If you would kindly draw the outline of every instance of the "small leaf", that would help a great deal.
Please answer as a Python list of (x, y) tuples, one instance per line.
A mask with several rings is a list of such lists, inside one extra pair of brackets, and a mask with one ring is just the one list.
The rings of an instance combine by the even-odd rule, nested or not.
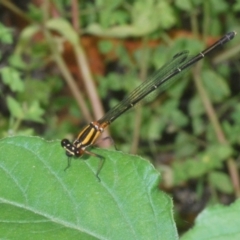
[(0, 24), (0, 42), (6, 44), (11, 44), (13, 43), (13, 39), (12, 34), (13, 30), (10, 28), (8, 28), (1, 23)]
[(202, 101), (199, 96), (195, 96), (195, 98), (194, 96), (190, 102), (189, 107), (189, 109), (191, 116), (198, 116), (204, 113), (205, 113), (205, 111)]
[(238, 200), (229, 206), (216, 205), (216, 206), (206, 209), (197, 217), (195, 225), (191, 230), (181, 237), (181, 240), (191, 240), (195, 239), (200, 240), (210, 239), (219, 240), (240, 239), (240, 229), (239, 231), (240, 221), (239, 215), (240, 209), (240, 201)]
[(210, 2), (212, 3), (209, 3), (213, 6), (215, 6), (213, 10), (214, 10), (214, 14), (219, 14), (224, 12), (229, 11), (230, 4), (229, 6), (226, 1), (222, 0), (211, 0)]
[(96, 23), (89, 24), (85, 30), (85, 32), (94, 35), (109, 37), (116, 37), (120, 38), (133, 37), (137, 37), (152, 33), (158, 29), (165, 29), (169, 28), (175, 24), (176, 20), (173, 9), (171, 5), (165, 1), (160, 1), (156, 2), (152, 0), (147, 1), (135, 1), (130, 10), (130, 20), (131, 24), (123, 24), (111, 27), (107, 27), (107, 23), (109, 23), (109, 19), (110, 12), (105, 12), (105, 15), (99, 17), (104, 20), (100, 24)]
[(191, 0), (176, 0), (176, 1), (175, 3), (178, 8), (185, 11), (192, 11), (194, 6), (193, 5)]
[(42, 123), (43, 122), (45, 121), (40, 117), (43, 115), (44, 111), (40, 106), (38, 101), (33, 101), (27, 110), (24, 115), (24, 119), (26, 120), (30, 120)]
[(0, 72), (2, 76), (3, 82), (10, 87), (10, 89), (14, 92), (22, 92), (24, 89), (24, 85), (22, 80), (18, 71), (17, 71), (13, 68), (9, 67), (5, 67), (1, 69)]
[(240, 11), (240, 1), (238, 0), (237, 2), (236, 0), (233, 6), (233, 10), (236, 12)]
[[(25, 78), (24, 82), (25, 86), (25, 91), (21, 93), (18, 93), (17, 98), (20, 100), (18, 101), (30, 103), (34, 101), (37, 101), (42, 104), (47, 105), (49, 104), (49, 99), (51, 92), (52, 90), (53, 92), (52, 85), (52, 80), (46, 79), (43, 80), (45, 81), (40, 81), (30, 78)], [(26, 94), (26, 92), (29, 93), (35, 93), (33, 94)]]
[(24, 114), (23, 110), (21, 106), (15, 99), (10, 96), (7, 96), (7, 105), (9, 110), (11, 114), (11, 115), (19, 119), (23, 119), (24, 115)]
[(99, 42), (98, 47), (101, 52), (101, 53), (105, 54), (110, 52), (113, 48), (113, 45), (111, 41), (107, 40), (103, 40)]
[(24, 60), (22, 55), (20, 54), (14, 54), (8, 57), (10, 58), (8, 60), (10, 65), (15, 68), (18, 69), (24, 70), (29, 69), (29, 63), (26, 63)]
[(210, 96), (213, 100), (217, 102), (221, 101), (225, 98), (229, 96), (230, 92), (229, 88), (225, 81), (222, 77), (211, 70), (206, 70), (202, 72), (202, 77), (204, 84), (206, 87), (208, 91)]
[(192, 155), (195, 155), (198, 149), (197, 143), (193, 141), (192, 137), (187, 134), (184, 132), (179, 132), (176, 138), (175, 145), (174, 149), (175, 147), (176, 155), (180, 158), (184, 158), (188, 157)]
[(233, 192), (233, 187), (230, 179), (229, 176), (224, 173), (220, 172), (214, 171), (209, 174), (209, 180), (212, 186), (214, 187), (220, 191), (227, 194), (232, 194)]
[(10, 239), (29, 239), (29, 235), (33, 239), (56, 239), (56, 235), (62, 239), (178, 239), (172, 211), (172, 200), (164, 193), (159, 190), (159, 174), (149, 162), (135, 156), (124, 154), (120, 152), (95, 149), (91, 150), (107, 158), (100, 174), (101, 182), (98, 181), (95, 175), (98, 165), (98, 158), (85, 156), (81, 159), (73, 160), (70, 168), (66, 171), (67, 158), (58, 141), (47, 142), (39, 138), (33, 137), (18, 137), (4, 138), (0, 142), (0, 178), (1, 186), (0, 190), (1, 206), (0, 222), (5, 227), (0, 227), (0, 236), (6, 236)]
[(183, 162), (174, 162), (173, 166), (174, 172), (174, 176), (175, 184), (178, 184), (182, 182), (192, 178), (196, 178), (205, 174), (213, 169), (214, 169), (218, 168), (222, 166), (222, 161), (226, 160), (232, 153), (232, 150), (230, 146), (222, 145), (213, 145), (206, 150), (206, 151), (201, 154), (199, 154), (197, 159), (190, 159), (190, 158)]
[(205, 129), (206, 125), (207, 124), (203, 122), (205, 121), (200, 117), (195, 117), (192, 119), (192, 123), (193, 131), (195, 135), (199, 135), (203, 133)]

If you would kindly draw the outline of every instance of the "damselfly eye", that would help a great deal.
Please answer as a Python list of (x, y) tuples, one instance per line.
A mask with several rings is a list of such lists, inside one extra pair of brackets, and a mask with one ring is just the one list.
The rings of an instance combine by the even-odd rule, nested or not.
[(64, 148), (70, 146), (71, 144), (69, 140), (67, 139), (63, 139), (61, 142), (61, 146)]

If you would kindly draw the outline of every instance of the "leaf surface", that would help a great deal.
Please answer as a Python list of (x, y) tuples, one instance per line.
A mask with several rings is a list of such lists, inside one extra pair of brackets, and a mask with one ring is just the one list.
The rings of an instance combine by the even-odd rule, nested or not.
[(40, 239), (65, 239), (177, 239), (177, 233), (172, 212), (172, 201), (168, 196), (159, 190), (159, 174), (149, 162), (138, 157), (108, 150), (92, 149), (92, 151), (102, 155), (106, 158), (105, 164), (100, 174), (101, 182), (98, 181), (95, 175), (99, 159), (86, 156), (73, 161), (71, 166), (66, 172), (67, 158), (58, 141), (48, 142), (36, 137), (18, 137), (6, 138), (0, 141), (0, 180), (1, 184), (0, 191), (0, 237), (11, 239), (29, 239), (29, 236)]

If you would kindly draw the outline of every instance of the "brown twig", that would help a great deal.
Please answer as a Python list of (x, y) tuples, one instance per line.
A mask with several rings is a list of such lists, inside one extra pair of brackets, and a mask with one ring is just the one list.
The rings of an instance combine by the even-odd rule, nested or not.
[[(206, 110), (208, 116), (216, 134), (218, 140), (221, 144), (225, 145), (229, 144), (225, 136), (218, 119), (215, 111), (210, 100), (206, 91), (203, 85), (200, 77), (201, 67), (201, 63), (198, 63), (194, 69), (193, 73), (194, 77), (194, 81), (195, 83), (201, 99)], [(234, 189), (236, 197), (240, 197), (240, 193), (239, 176), (238, 172), (237, 167), (234, 160), (230, 157), (227, 161), (227, 165), (231, 179)]]
[(72, 16), (72, 20), (73, 28), (74, 28), (76, 32), (80, 33), (81, 32), (79, 20), (80, 18), (80, 14), (78, 5), (78, 1), (76, 0), (72, 0), (71, 8)]
[(91, 121), (92, 118), (83, 98), (79, 90), (77, 85), (74, 80), (67, 66), (57, 48), (57, 42), (54, 37), (49, 30), (45, 27), (48, 19), (49, 18), (48, 13), (49, 5), (47, 0), (44, 5), (43, 3), (42, 9), (44, 14), (43, 23), (43, 32), (46, 39), (49, 45), (50, 50), (51, 48), (52, 55), (61, 72), (69, 87), (79, 107), (82, 111), (84, 117), (87, 121)]
[[(73, 47), (73, 48), (77, 62), (78, 67), (80, 70), (82, 74), (82, 79), (84, 83), (87, 93), (89, 100), (90, 100), (93, 111), (94, 119), (98, 119), (104, 115), (104, 110), (99, 97), (97, 91), (94, 81), (86, 55), (83, 48), (80, 40), (79, 39), (79, 44), (74, 46)], [(78, 2), (74, 0), (72, 2), (73, 24), (74, 27), (76, 32), (79, 32), (79, 28), (80, 24), (78, 20), (79, 19), (78, 12), (79, 14), (78, 7)], [(107, 129), (106, 129), (102, 136), (104, 138), (109, 135), (109, 133)], [(101, 145), (109, 146), (108, 145), (106, 141), (101, 143), (104, 143), (102, 144)]]

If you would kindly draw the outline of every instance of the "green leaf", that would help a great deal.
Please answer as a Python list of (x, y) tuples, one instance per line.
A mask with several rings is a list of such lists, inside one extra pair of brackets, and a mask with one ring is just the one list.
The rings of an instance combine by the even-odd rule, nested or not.
[[(41, 81), (36, 80), (31, 78), (26, 78), (24, 82), (25, 86), (25, 91), (21, 93), (18, 93), (17, 98), (20, 100), (18, 101), (30, 103), (34, 101), (37, 101), (42, 104), (47, 105), (49, 104), (49, 99), (52, 92), (50, 91), (53, 91), (53, 81), (57, 81), (58, 80), (53, 78), (55, 77), (52, 77), (52, 79), (45, 79)], [(25, 94), (27, 93), (35, 93), (33, 94)]]
[(234, 4), (233, 5), (233, 10), (237, 12), (240, 11), (240, 1), (238, 0), (236, 0)]
[(240, 239), (240, 228), (239, 230), (240, 222), (239, 214), (240, 210), (240, 202), (239, 200), (229, 206), (216, 205), (216, 206), (206, 209), (197, 217), (195, 225), (191, 230), (181, 237), (181, 240), (204, 240), (208, 239), (215, 240), (229, 240)]
[(214, 171), (209, 174), (209, 181), (213, 187), (214, 187), (220, 191), (227, 194), (232, 194), (234, 189), (233, 188), (231, 181), (228, 175), (224, 173), (216, 171)]
[(42, 7), (41, 9), (38, 5), (34, 5), (34, 4), (30, 2), (28, 5), (28, 11), (26, 13), (29, 18), (34, 22), (38, 22), (37, 23), (44, 21), (43, 18), (44, 20), (44, 11), (42, 11)]
[(209, 1), (211, 5), (210, 4), (213, 13), (215, 14), (219, 14), (224, 12), (229, 11), (229, 6), (230, 6), (226, 1), (222, 0), (211, 0)]
[(97, 1), (96, 2), (96, 6), (102, 8), (100, 7), (105, 8), (106, 8), (111, 10), (116, 8), (120, 6), (124, 1), (125, 0), (113, 0), (115, 1), (111, 0), (99, 0)]
[[(143, 133), (146, 139), (146, 135), (148, 140), (157, 140), (162, 137), (161, 136), (165, 126), (165, 123), (163, 121), (159, 121), (159, 117), (156, 116), (151, 118), (150, 124), (146, 125), (144, 123), (144, 125), (141, 130), (146, 130)], [(145, 128), (147, 129), (144, 129)]]
[(15, 118), (23, 119), (24, 115), (24, 114), (23, 110), (20, 104), (13, 98), (11, 96), (7, 96), (7, 105), (10, 112), (12, 116), (17, 117)]
[(239, 124), (234, 124), (230, 122), (226, 121), (223, 121), (222, 124), (224, 131), (225, 135), (226, 134), (228, 141), (232, 144), (239, 144), (240, 142), (240, 136), (239, 131), (240, 133), (240, 128)]
[(206, 123), (204, 121), (201, 117), (194, 117), (192, 120), (192, 125), (193, 131), (196, 136), (199, 135), (201, 135), (204, 131), (206, 127)]
[(3, 82), (10, 87), (10, 89), (14, 92), (22, 92), (24, 89), (24, 85), (22, 80), (18, 71), (17, 71), (13, 68), (9, 67), (5, 67), (1, 69), (0, 72), (2, 76)]
[(0, 224), (0, 236), (5, 236), (9, 239), (54, 239), (73, 239), (125, 239), (178, 239), (172, 211), (172, 201), (168, 196), (159, 190), (159, 175), (150, 163), (138, 157), (114, 151), (94, 149), (91, 150), (106, 157), (106, 162), (100, 174), (101, 182), (99, 182), (95, 176), (98, 164), (98, 159), (94, 157), (89, 158), (85, 156), (81, 159), (73, 160), (70, 168), (66, 171), (67, 158), (58, 141), (47, 142), (37, 137), (26, 137), (21, 136), (5, 138), (0, 141), (0, 180), (1, 184), (0, 193), (1, 205)]
[(188, 119), (184, 114), (182, 111), (178, 110), (178, 106), (179, 102), (177, 99), (170, 99), (164, 103), (158, 111), (161, 113), (163, 120), (164, 118), (166, 122), (168, 121), (171, 123), (173, 123), (173, 125), (181, 127), (186, 125), (188, 123)]
[(195, 96), (195, 98), (194, 96), (190, 102), (189, 107), (189, 109), (191, 116), (199, 116), (203, 114), (204, 112), (205, 114), (205, 110), (201, 99), (199, 96)]
[(223, 78), (215, 72), (211, 70), (206, 70), (202, 72), (202, 77), (204, 84), (209, 92), (209, 95), (214, 101), (219, 102), (230, 95), (230, 93), (229, 86), (228, 86)]
[(179, 132), (176, 138), (175, 142), (174, 147), (176, 154), (176, 156), (180, 158), (184, 158), (188, 157), (192, 155), (195, 155), (198, 151), (198, 147), (197, 142), (193, 141), (192, 137), (184, 132)]
[(173, 10), (171, 6), (168, 2), (164, 1), (161, 1), (150, 0), (146, 1), (135, 1), (132, 8), (132, 12), (131, 12), (133, 24), (137, 29), (142, 30), (147, 32), (156, 30), (159, 27), (164, 28), (168, 28), (172, 26), (176, 21)]
[(129, 20), (129, 14), (125, 11), (120, 10), (108, 9), (104, 8), (100, 13), (99, 17), (99, 21), (101, 25), (103, 28), (107, 28), (113, 25), (116, 25), (123, 24), (127, 23), (127, 20)]
[(9, 55), (8, 62), (9, 60), (9, 65), (10, 65), (15, 68), (19, 70), (21, 70), (26, 71), (24, 70), (29, 69), (29, 63), (26, 63), (24, 60), (23, 56), (20, 54), (14, 54), (10, 56)]
[(110, 52), (113, 48), (113, 45), (111, 41), (107, 40), (102, 40), (98, 43), (98, 47), (101, 53), (105, 54)]
[(238, 125), (240, 124), (240, 103), (238, 103), (238, 100), (237, 102), (233, 104), (234, 111), (230, 114), (232, 115), (230, 115), (234, 122)]
[(40, 106), (39, 102), (37, 101), (33, 101), (25, 113), (24, 118), (26, 120), (30, 120), (42, 123), (43, 122), (45, 121), (40, 117), (43, 115), (44, 111)]
[(11, 44), (13, 43), (13, 39), (12, 34), (13, 30), (10, 28), (8, 28), (1, 23), (0, 24), (0, 42), (6, 44)]
[[(146, 1), (135, 1), (129, 9), (130, 16), (129, 19), (130, 24), (123, 24), (107, 28), (107, 23), (112, 21), (108, 19), (113, 13), (108, 10), (104, 12), (105, 15), (99, 17), (102, 19), (101, 24), (95, 22), (90, 24), (86, 27), (85, 32), (94, 35), (109, 37), (116, 37), (120, 38), (133, 37), (137, 37), (152, 33), (158, 29), (167, 29), (171, 27), (175, 24), (176, 20), (173, 9), (171, 5), (165, 1), (159, 1), (150, 0)], [(126, 19), (126, 17), (123, 18)]]
[(194, 7), (191, 0), (176, 0), (176, 1), (175, 3), (178, 8), (185, 11), (191, 11), (193, 8)]
[(230, 146), (217, 144), (216, 145), (212, 145), (208, 147), (206, 151), (201, 154), (199, 154), (197, 159), (187, 159), (186, 161), (182, 162), (174, 162), (173, 166), (174, 172), (174, 178), (175, 184), (178, 184), (191, 178), (196, 178), (205, 174), (213, 169), (214, 169), (218, 168), (222, 166), (222, 161), (226, 160), (232, 153), (232, 150)]

